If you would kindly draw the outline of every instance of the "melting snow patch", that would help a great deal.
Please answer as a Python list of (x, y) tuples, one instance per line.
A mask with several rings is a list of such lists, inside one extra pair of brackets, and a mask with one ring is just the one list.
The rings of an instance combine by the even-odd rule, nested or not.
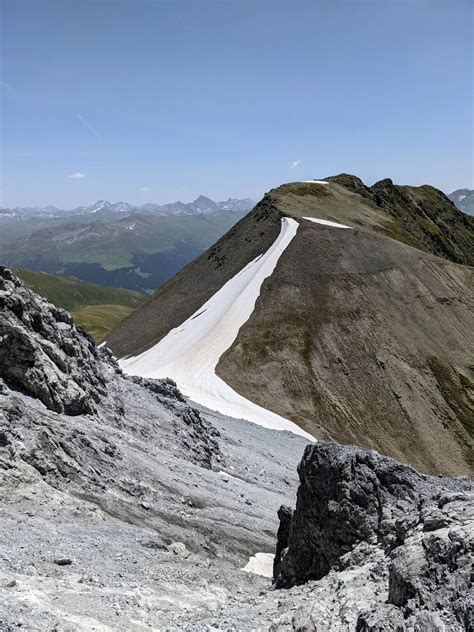
[(303, 217), (303, 219), (308, 220), (312, 222), (317, 223), (328, 226), (340, 228), (353, 228), (342, 224), (327, 220), (314, 218), (312, 217)]
[(319, 180), (306, 180), (301, 182), (305, 183), (309, 183), (324, 184), (328, 184), (328, 182), (327, 181)]
[(240, 395), (215, 374), (215, 370), (221, 356), (234, 342), (240, 329), (252, 314), (262, 284), (273, 272), (281, 255), (294, 237), (299, 225), (293, 218), (282, 218), (279, 236), (267, 251), (253, 260), (231, 279), (189, 318), (177, 328), (173, 329), (156, 345), (139, 356), (123, 359), (120, 364), (127, 373), (152, 378), (172, 378), (184, 394), (194, 401), (210, 409), (235, 418), (241, 418), (269, 428), (291, 431), (313, 441), (313, 437), (292, 422), (261, 407)]
[(274, 555), (270, 553), (263, 553), (259, 552), (250, 558), (246, 566), (241, 569), (243, 571), (263, 576), (263, 577), (272, 578), (273, 576), (273, 567)]

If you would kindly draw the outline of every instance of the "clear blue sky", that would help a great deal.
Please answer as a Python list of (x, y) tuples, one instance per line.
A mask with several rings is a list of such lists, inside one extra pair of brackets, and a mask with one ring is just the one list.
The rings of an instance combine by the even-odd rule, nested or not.
[(101, 198), (134, 202), (189, 200), (202, 193), (219, 200), (231, 196), (259, 198), (266, 190), (283, 182), (320, 177), (345, 171), (357, 174), (369, 183), (387, 176), (400, 183), (431, 183), (447, 191), (472, 185), (472, 2), (468, 0), (219, 0), (59, 0), (0, 0), (2, 29), (2, 61), (0, 90), (2, 98), (2, 177), (0, 206), (52, 204), (68, 208)]

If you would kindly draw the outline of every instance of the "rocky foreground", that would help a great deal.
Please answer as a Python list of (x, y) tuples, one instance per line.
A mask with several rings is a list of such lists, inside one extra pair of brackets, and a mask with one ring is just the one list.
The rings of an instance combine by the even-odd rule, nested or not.
[[(299, 467), (300, 482), (295, 512), (283, 507), (280, 511), (280, 526), (275, 563), (275, 582), (277, 588), (289, 587), (311, 580), (319, 580), (333, 571), (342, 576), (365, 567), (368, 585), (373, 584), (375, 606), (367, 599), (366, 610), (355, 609), (357, 631), (411, 630), (457, 630), (472, 629), (473, 620), (472, 565), (474, 557), (474, 498), (472, 484), (465, 480), (425, 476), (386, 457), (352, 447), (343, 447), (332, 444), (320, 444), (307, 447)], [(313, 605), (306, 614), (308, 621), (319, 619), (318, 605)]]
[[(328, 444), (308, 446), (302, 438), (228, 418), (191, 406), (170, 381), (153, 381), (125, 377), (106, 348), (99, 348), (69, 317), (26, 289), (6, 268), (0, 271), (0, 630), (83, 631), (205, 630), (240, 631), (377, 631), (472, 630), (471, 574), (473, 536), (472, 487), (466, 480), (424, 476), (376, 453)], [(272, 587), (271, 569), (274, 550), (275, 581)], [(251, 557), (253, 573), (243, 571)]]

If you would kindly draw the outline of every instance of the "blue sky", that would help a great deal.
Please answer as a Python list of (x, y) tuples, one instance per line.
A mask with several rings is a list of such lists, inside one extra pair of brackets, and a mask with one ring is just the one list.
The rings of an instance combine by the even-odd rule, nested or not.
[(0, 91), (2, 99), (2, 174), (0, 206), (52, 204), (67, 208), (101, 198), (134, 202), (190, 200), (202, 193), (219, 200), (230, 196), (259, 198), (266, 190), (283, 182), (322, 177), (344, 171), (357, 174), (369, 183), (387, 176), (400, 183), (431, 183), (447, 191), (472, 185), (472, 3), (468, 0), (219, 0), (128, 0), (1, 0), (2, 58)]

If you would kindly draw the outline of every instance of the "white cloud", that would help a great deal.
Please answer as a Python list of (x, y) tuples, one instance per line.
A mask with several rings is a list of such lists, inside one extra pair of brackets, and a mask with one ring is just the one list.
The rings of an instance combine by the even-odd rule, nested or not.
[(301, 160), (295, 160), (291, 165), (291, 169), (293, 169), (299, 166), (301, 162)]
[(78, 171), (74, 173), (68, 175), (69, 178), (76, 179), (81, 179), (86, 177), (85, 174)]
[(151, 190), (151, 188), (147, 186), (142, 186), (141, 188), (140, 186), (140, 191), (143, 192), (150, 192)]

